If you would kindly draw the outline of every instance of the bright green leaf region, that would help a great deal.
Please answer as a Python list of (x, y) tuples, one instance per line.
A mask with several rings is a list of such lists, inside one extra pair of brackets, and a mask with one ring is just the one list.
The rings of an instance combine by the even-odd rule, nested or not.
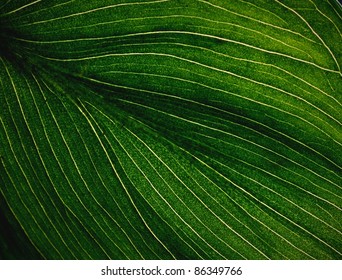
[(342, 7), (337, 0), (82, 0), (2, 0), (0, 4), (0, 231), (0, 258), (5, 259), (342, 259), (342, 73)]

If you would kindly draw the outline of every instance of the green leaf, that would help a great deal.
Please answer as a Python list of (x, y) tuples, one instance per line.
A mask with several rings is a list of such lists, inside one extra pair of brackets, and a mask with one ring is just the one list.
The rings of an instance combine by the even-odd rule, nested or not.
[(1, 257), (6, 258), (86, 259), (342, 259), (342, 185), (341, 73), (342, 51), (341, 45), (342, 15), (341, 5), (335, 0), (274, 1), (216, 0), (99, 0), (95, 1), (37, 0), (13, 0), (0, 3), (0, 123)]

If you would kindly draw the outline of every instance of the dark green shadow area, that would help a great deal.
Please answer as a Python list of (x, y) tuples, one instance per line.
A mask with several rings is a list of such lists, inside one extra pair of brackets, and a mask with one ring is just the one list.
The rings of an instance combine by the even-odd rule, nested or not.
[[(9, 208), (3, 196), (0, 193), (0, 249), (0, 259), (5, 260), (39, 260), (43, 259), (43, 258), (28, 238), (13, 214)], [(0, 184), (2, 184), (2, 180), (0, 178)]]

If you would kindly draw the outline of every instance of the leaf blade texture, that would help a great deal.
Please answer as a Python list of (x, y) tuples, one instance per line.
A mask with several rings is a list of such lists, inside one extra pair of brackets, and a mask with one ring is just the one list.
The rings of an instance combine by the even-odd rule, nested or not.
[[(2, 236), (16, 236), (12, 240), (4, 237), (2, 255), (6, 258), (84, 259), (341, 259), (342, 250), (341, 227), (341, 145), (342, 141), (341, 118), (341, 5), (336, 1), (206, 1), (202, 0), (110, 1), (12, 1), (0, 5), (1, 39), (1, 126), (1, 211), (9, 227), (2, 230)], [(24, 240), (30, 253), (11, 256), (16, 240)]]

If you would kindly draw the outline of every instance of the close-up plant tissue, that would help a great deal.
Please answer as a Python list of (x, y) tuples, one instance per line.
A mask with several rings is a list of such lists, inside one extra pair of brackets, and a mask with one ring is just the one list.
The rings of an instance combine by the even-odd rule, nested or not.
[(1, 0), (0, 8), (0, 259), (93, 260), (314, 260), (342, 260), (342, 148), (342, 73), (342, 5), (336, 0), (103, 0), (90, 1), (71, 0)]

